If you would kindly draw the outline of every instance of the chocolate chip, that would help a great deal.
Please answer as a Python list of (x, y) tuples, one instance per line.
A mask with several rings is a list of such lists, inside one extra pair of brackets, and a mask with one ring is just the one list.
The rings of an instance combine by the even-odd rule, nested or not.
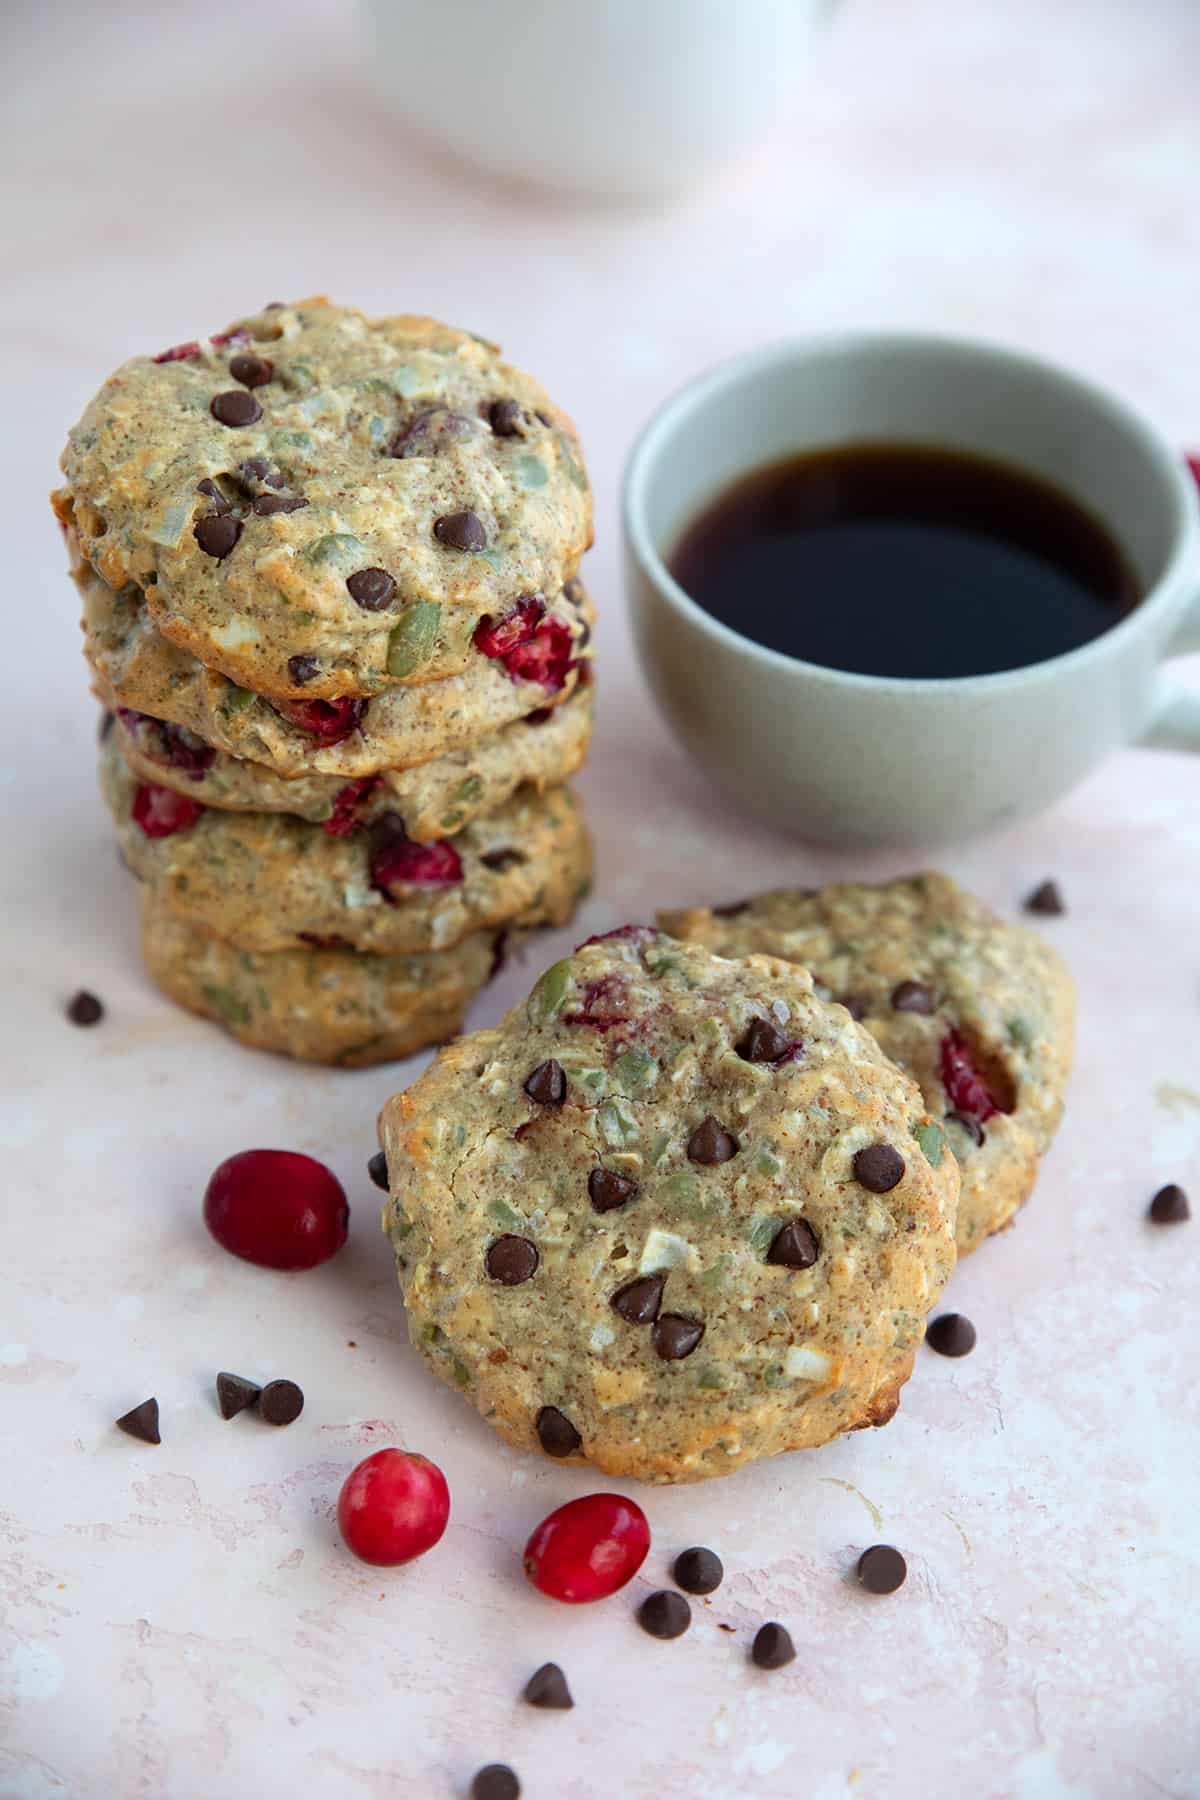
[(694, 1595), (706, 1595), (715, 1591), (720, 1586), (724, 1572), (721, 1560), (712, 1550), (702, 1547), (692, 1547), (680, 1553), (675, 1560), (672, 1571), (674, 1579), (679, 1586)]
[(529, 1679), (523, 1691), (523, 1697), (527, 1703), (542, 1709), (570, 1710), (574, 1704), (564, 1673), (556, 1663), (548, 1662), (537, 1669)]
[(487, 534), (482, 520), (473, 511), (462, 511), (435, 518), (433, 530), (435, 538), (446, 547), (465, 552), (478, 552), (487, 548)]
[(975, 1327), (966, 1316), (956, 1313), (948, 1313), (937, 1316), (927, 1327), (925, 1340), (931, 1349), (944, 1356), (955, 1358), (967, 1355), (975, 1347), (977, 1335)]
[(977, 1147), (982, 1147), (986, 1140), (986, 1134), (982, 1123), (977, 1116), (966, 1112), (954, 1110), (946, 1114), (946, 1120), (959, 1126), (973, 1141)]
[(148, 1444), (157, 1445), (161, 1442), (159, 1427), (159, 1414), (157, 1398), (151, 1397), (130, 1410), (115, 1421), (117, 1427), (127, 1434)]
[(512, 866), (523, 864), (526, 860), (525, 854), (513, 848), (503, 848), (481, 854), (479, 862), (494, 872), (500, 872)]
[(686, 1632), (691, 1622), (691, 1609), (687, 1600), (680, 1594), (667, 1590), (660, 1590), (648, 1596), (638, 1608), (637, 1619), (643, 1630), (653, 1637), (665, 1640), (678, 1638)]
[(192, 531), (201, 552), (220, 561), (229, 554), (239, 540), (242, 530), (242, 523), (230, 514), (208, 514), (196, 521)]
[(95, 995), (86, 990), (79, 990), (70, 1001), (66, 1009), (66, 1017), (75, 1025), (85, 1027), (95, 1025), (103, 1018), (104, 1010), (102, 1003)]
[(796, 1654), (793, 1642), (787, 1630), (780, 1623), (771, 1621), (760, 1627), (753, 1642), (751, 1656), (756, 1666), (765, 1670), (772, 1670), (785, 1666), (794, 1660)]
[(215, 480), (206, 478), (198, 482), (196, 491), (210, 500), (212, 512), (219, 514), (228, 514), (232, 509), (231, 504)]
[(1148, 1208), (1148, 1218), (1159, 1225), (1184, 1222), (1190, 1218), (1190, 1205), (1185, 1191), (1177, 1184), (1172, 1183), (1161, 1188), (1154, 1196)]
[(262, 417), (262, 407), (250, 392), (243, 389), (235, 389), (216, 395), (210, 403), (210, 413), (219, 422), (228, 427), (245, 427), (255, 423)]
[(852, 1019), (860, 1022), (867, 1014), (869, 1009), (867, 1001), (861, 996), (852, 993), (840, 997), (840, 1003), (849, 1013)]
[(524, 1092), (538, 1104), (554, 1107), (561, 1107), (566, 1099), (567, 1085), (565, 1073), (561, 1065), (554, 1058), (539, 1064), (530, 1074), (523, 1085)]
[(300, 496), (292, 496), (268, 493), (258, 495), (253, 502), (253, 513), (258, 516), (271, 516), (277, 514), (288, 514), (307, 507), (308, 501)]
[(1025, 910), (1030, 913), (1046, 916), (1062, 916), (1066, 910), (1065, 903), (1060, 889), (1056, 881), (1049, 879), (1044, 881), (1029, 894), (1024, 903)]
[(218, 1372), (216, 1379), (216, 1390), (220, 1412), (224, 1420), (230, 1420), (247, 1408), (258, 1403), (262, 1390), (258, 1384), (230, 1372)]
[(588, 1191), (591, 1204), (597, 1212), (604, 1213), (623, 1206), (638, 1193), (638, 1183), (633, 1179), (602, 1167), (596, 1167), (590, 1171), (588, 1179)]
[(704, 1336), (705, 1326), (703, 1322), (675, 1314), (660, 1314), (654, 1324), (652, 1338), (654, 1349), (661, 1359), (671, 1361), (684, 1359), (696, 1349)]
[(892, 1546), (880, 1544), (870, 1547), (864, 1551), (857, 1565), (858, 1577), (865, 1589), (874, 1594), (882, 1595), (894, 1592), (903, 1584), (907, 1573), (907, 1565), (901, 1553)]
[(486, 1253), (485, 1266), (490, 1279), (506, 1286), (521, 1285), (533, 1276), (539, 1264), (539, 1252), (532, 1241), (518, 1235), (506, 1234), (495, 1240)]
[(286, 1378), (270, 1381), (262, 1390), (259, 1401), (260, 1416), (268, 1423), (277, 1426), (286, 1426), (299, 1417), (304, 1405), (304, 1396), (298, 1385)]
[(795, 1269), (805, 1269), (813, 1266), (819, 1257), (819, 1241), (810, 1224), (801, 1217), (796, 1217), (784, 1224), (774, 1237), (767, 1252), (767, 1262)]
[(480, 1769), (474, 1776), (470, 1790), (471, 1800), (519, 1800), (521, 1790), (519, 1781), (514, 1771), (508, 1765), (492, 1764)]
[(905, 1161), (892, 1145), (877, 1143), (858, 1150), (853, 1159), (853, 1170), (856, 1180), (871, 1192), (881, 1194), (891, 1191), (905, 1175)]
[(934, 997), (931, 989), (925, 984), (915, 980), (907, 980), (897, 985), (891, 996), (892, 1010), (927, 1015), (934, 1012)]
[(511, 398), (502, 398), (492, 403), (488, 414), (492, 432), (499, 437), (524, 436), (523, 415), (519, 402)]
[(238, 478), (243, 486), (253, 486), (261, 483), (274, 488), (281, 488), (284, 484), (284, 477), (274, 466), (267, 456), (253, 456), (242, 461), (238, 469)]
[(731, 1160), (738, 1152), (739, 1146), (736, 1138), (722, 1127), (712, 1115), (708, 1115), (692, 1134), (687, 1145), (687, 1156), (692, 1162), (703, 1165), (719, 1165)]
[(379, 1150), (370, 1157), (367, 1166), (368, 1173), (373, 1183), (379, 1188), (385, 1192), (389, 1191), (389, 1177), (386, 1156), (384, 1150)]
[(369, 567), (354, 572), (347, 578), (346, 585), (351, 597), (360, 608), (371, 612), (384, 611), (396, 593), (396, 581), (387, 571), (379, 567)]
[(287, 666), (289, 677), (297, 685), (303, 685), (315, 678), (319, 674), (320, 666), (316, 658), (301, 654), (290, 657)]
[(773, 1063), (780, 1060), (796, 1048), (795, 1041), (791, 1039), (772, 1022), (762, 1017), (756, 1017), (751, 1022), (735, 1046), (737, 1056), (750, 1063)]
[(611, 1296), (610, 1304), (615, 1311), (628, 1322), (634, 1324), (652, 1324), (658, 1316), (666, 1277), (661, 1274), (638, 1277), (624, 1285)]
[(250, 390), (271, 382), (274, 372), (274, 367), (272, 362), (253, 353), (239, 353), (230, 360), (230, 372), (234, 379)]
[(552, 1406), (543, 1406), (538, 1414), (534, 1425), (543, 1451), (553, 1457), (567, 1457), (580, 1449), (582, 1441), (579, 1433), (567, 1417), (558, 1409)]
[(750, 903), (747, 899), (711, 908), (713, 916), (726, 919), (741, 916), (749, 909)]

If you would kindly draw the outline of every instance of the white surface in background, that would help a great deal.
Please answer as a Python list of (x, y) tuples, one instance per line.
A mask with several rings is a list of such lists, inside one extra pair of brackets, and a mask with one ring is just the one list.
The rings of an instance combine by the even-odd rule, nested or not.
[[(209, 3), (202, 6), (6, 10), (0, 520), (9, 644), (2, 720), (5, 1241), (0, 1374), (0, 1796), (9, 1799), (444, 1800), (492, 1758), (516, 1765), (528, 1800), (742, 1800), (1181, 1796), (1196, 1793), (1199, 1224), (1154, 1233), (1141, 1220), (1152, 1187), (1179, 1178), (1200, 1198), (1196, 767), (1167, 753), (1125, 753), (1045, 820), (945, 858), (947, 869), (1005, 910), (1044, 874), (1059, 876), (1073, 911), (1050, 925), (1081, 986), (1080, 1056), (1068, 1118), (1029, 1212), (957, 1273), (951, 1297), (979, 1326), (979, 1348), (961, 1364), (923, 1354), (892, 1426), (701, 1488), (643, 1493), (657, 1540), (642, 1580), (600, 1609), (558, 1609), (523, 1584), (518, 1551), (549, 1507), (603, 1482), (510, 1452), (411, 1355), (365, 1164), (377, 1105), (418, 1066), (353, 1075), (299, 1069), (238, 1050), (152, 993), (135, 959), (132, 897), (94, 789), (94, 733), (70, 592), (45, 498), (65, 429), (110, 367), (275, 299), (321, 289), (376, 310), (428, 310), (498, 338), (578, 416), (598, 493), (598, 544), (587, 573), (602, 613), (600, 739), (583, 783), (597, 831), (600, 875), (577, 936), (672, 902), (734, 895), (770, 881), (898, 870), (917, 857), (831, 858), (740, 823), (667, 739), (632, 665), (618, 577), (615, 490), (624, 449), (653, 404), (702, 365), (785, 332), (845, 324), (928, 325), (1016, 340), (1114, 383), (1180, 441), (1200, 439), (1200, 17), (1188, 0), (948, 7), (939, 0), (851, 0), (798, 90), (793, 121), (750, 165), (678, 213), (600, 214), (488, 188), (414, 152), (358, 78), (345, 6)], [(352, 1242), (332, 1266), (280, 1277), (231, 1261), (203, 1236), (198, 1197), (220, 1158), (253, 1143), (284, 1143), (329, 1159), (352, 1194)], [(339, 1550), (330, 1512), (342, 1475), (369, 1448), (402, 1438), (446, 1467), (454, 1509), (443, 1548), (406, 1572), (367, 1571)], [(680, 1643), (649, 1640), (630, 1617), (677, 1549), (697, 1541), (720, 1549), (729, 1578)], [(307, 1408), (286, 1432), (218, 1418), (210, 1383), (220, 1367), (300, 1380)], [(899, 1595), (872, 1601), (845, 1578), (862, 1547), (882, 1537), (905, 1549), (911, 1577)], [(570, 1715), (537, 1714), (514, 1699), (533, 1666), (560, 1660), (578, 1701)], [(784, 1619), (800, 1648), (791, 1670), (761, 1675), (745, 1663), (754, 1627)], [(139, 1447), (108, 1422), (153, 1391), (161, 1401), (164, 1445)], [(80, 983), (104, 996), (104, 1025), (73, 1031), (59, 1008)], [(476, 1010), (484, 1023), (520, 993), (530, 971), (513, 970)]]

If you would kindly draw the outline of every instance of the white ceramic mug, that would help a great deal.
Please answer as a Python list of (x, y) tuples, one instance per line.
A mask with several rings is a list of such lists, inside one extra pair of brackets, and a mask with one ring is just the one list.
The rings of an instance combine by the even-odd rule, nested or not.
[[(1134, 742), (1200, 750), (1200, 698), (1172, 688), (1159, 669), (1164, 658), (1200, 647), (1200, 500), (1183, 458), (1123, 402), (1087, 380), (1018, 351), (935, 336), (855, 333), (783, 343), (738, 358), (693, 382), (665, 404), (642, 433), (627, 464), (624, 499), (627, 566), (637, 643), (654, 693), (684, 747), (750, 811), (802, 836), (840, 846), (938, 845), (1035, 813), (1072, 788), (1110, 749)], [(1055, 483), (1108, 523), (1140, 578), (1145, 598), (1106, 632), (1073, 651), (1024, 668), (967, 678), (908, 680), (842, 672), (795, 659), (744, 639), (701, 609), (674, 580), (665, 563), (689, 522), (736, 478), (788, 454), (868, 440), (928, 444), (993, 456)], [(836, 592), (811, 602), (836, 607)]]

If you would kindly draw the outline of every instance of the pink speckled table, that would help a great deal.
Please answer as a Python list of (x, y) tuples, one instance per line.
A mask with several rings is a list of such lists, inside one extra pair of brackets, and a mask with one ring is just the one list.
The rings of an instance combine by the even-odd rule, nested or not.
[[(1134, 751), (1114, 759), (1053, 815), (945, 858), (951, 871), (1005, 911), (1048, 872), (1064, 884), (1071, 916), (1047, 925), (1080, 979), (1080, 1053), (1067, 1121), (1028, 1213), (956, 1274), (951, 1295), (979, 1327), (977, 1352), (959, 1364), (924, 1353), (891, 1427), (698, 1489), (648, 1494), (656, 1548), (634, 1590), (600, 1609), (561, 1610), (524, 1586), (517, 1552), (539, 1515), (593, 1481), (513, 1454), (414, 1361), (365, 1173), (377, 1106), (417, 1065), (355, 1075), (308, 1071), (238, 1050), (152, 993), (136, 960), (131, 897), (93, 787), (94, 728), (60, 550), (44, 501), (64, 429), (109, 366), (274, 297), (325, 289), (374, 309), (427, 309), (497, 336), (578, 415), (597, 484), (602, 717), (584, 785), (598, 834), (599, 880), (583, 929), (776, 880), (897, 870), (920, 856), (837, 860), (740, 823), (666, 737), (634, 666), (618, 578), (616, 485), (632, 431), (671, 387), (717, 357), (786, 332), (847, 322), (927, 325), (1014, 339), (1113, 382), (1180, 440), (1200, 438), (1200, 16), (1191, 0), (1010, 0), (1004, 8), (890, 0), (848, 3), (783, 132), (716, 190), (670, 215), (597, 214), (485, 188), (406, 143), (357, 77), (352, 14), (332, 3), (203, 6), (6, 9), (1, 531), (9, 644), (3, 716), (4, 1248), (0, 1278), (0, 1793), (4, 1800), (439, 1799), (461, 1795), (480, 1762), (511, 1760), (530, 1800), (766, 1796), (787, 1800), (1188, 1795), (1197, 1787), (1200, 1223), (1156, 1232), (1142, 1221), (1148, 1193), (1170, 1178), (1200, 1189), (1199, 769), (1180, 756)], [(282, 1278), (233, 1262), (204, 1236), (198, 1201), (210, 1168), (232, 1149), (274, 1141), (327, 1157), (347, 1183), (355, 1210), (350, 1248), (322, 1272)], [(404, 1573), (369, 1572), (340, 1551), (330, 1514), (342, 1474), (367, 1448), (402, 1438), (445, 1465), (455, 1506), (444, 1548)], [(729, 1578), (680, 1643), (653, 1642), (632, 1625), (632, 1606), (690, 1541), (719, 1547)], [(210, 1390), (216, 1368), (299, 1379), (308, 1406), (287, 1432), (218, 1419)], [(848, 1578), (861, 1547), (882, 1537), (904, 1547), (911, 1578), (893, 1599), (870, 1600)], [(578, 1702), (572, 1714), (537, 1714), (515, 1702), (526, 1674), (546, 1657), (564, 1663)], [(771, 1615), (791, 1626), (799, 1660), (769, 1677), (746, 1663), (753, 1627)], [(162, 1403), (163, 1446), (136, 1446), (108, 1421), (152, 1390)], [(105, 997), (107, 1022), (88, 1034), (63, 1022), (61, 1003), (82, 982)], [(516, 969), (476, 1009), (489, 1021), (522, 990)]]

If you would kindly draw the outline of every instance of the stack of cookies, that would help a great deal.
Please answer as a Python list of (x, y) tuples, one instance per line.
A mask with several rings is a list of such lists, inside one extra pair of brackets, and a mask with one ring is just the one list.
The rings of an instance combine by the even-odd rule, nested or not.
[(576, 571), (591, 538), (591, 496), (574, 426), (531, 378), (501, 361), (496, 346), (423, 317), (374, 319), (318, 299), (266, 309), (213, 338), (130, 360), (107, 381), (70, 435), (55, 509), (68, 537), (94, 686), (107, 711), (100, 775), (124, 860), (143, 885), (143, 952), (153, 980), (182, 1005), (218, 1021), (243, 1042), (316, 1061), (355, 1065), (399, 1057), (452, 1034), (514, 932), (567, 922), (590, 876), (590, 845), (577, 800), (564, 784), (585, 758), (591, 731), (590, 604)]

